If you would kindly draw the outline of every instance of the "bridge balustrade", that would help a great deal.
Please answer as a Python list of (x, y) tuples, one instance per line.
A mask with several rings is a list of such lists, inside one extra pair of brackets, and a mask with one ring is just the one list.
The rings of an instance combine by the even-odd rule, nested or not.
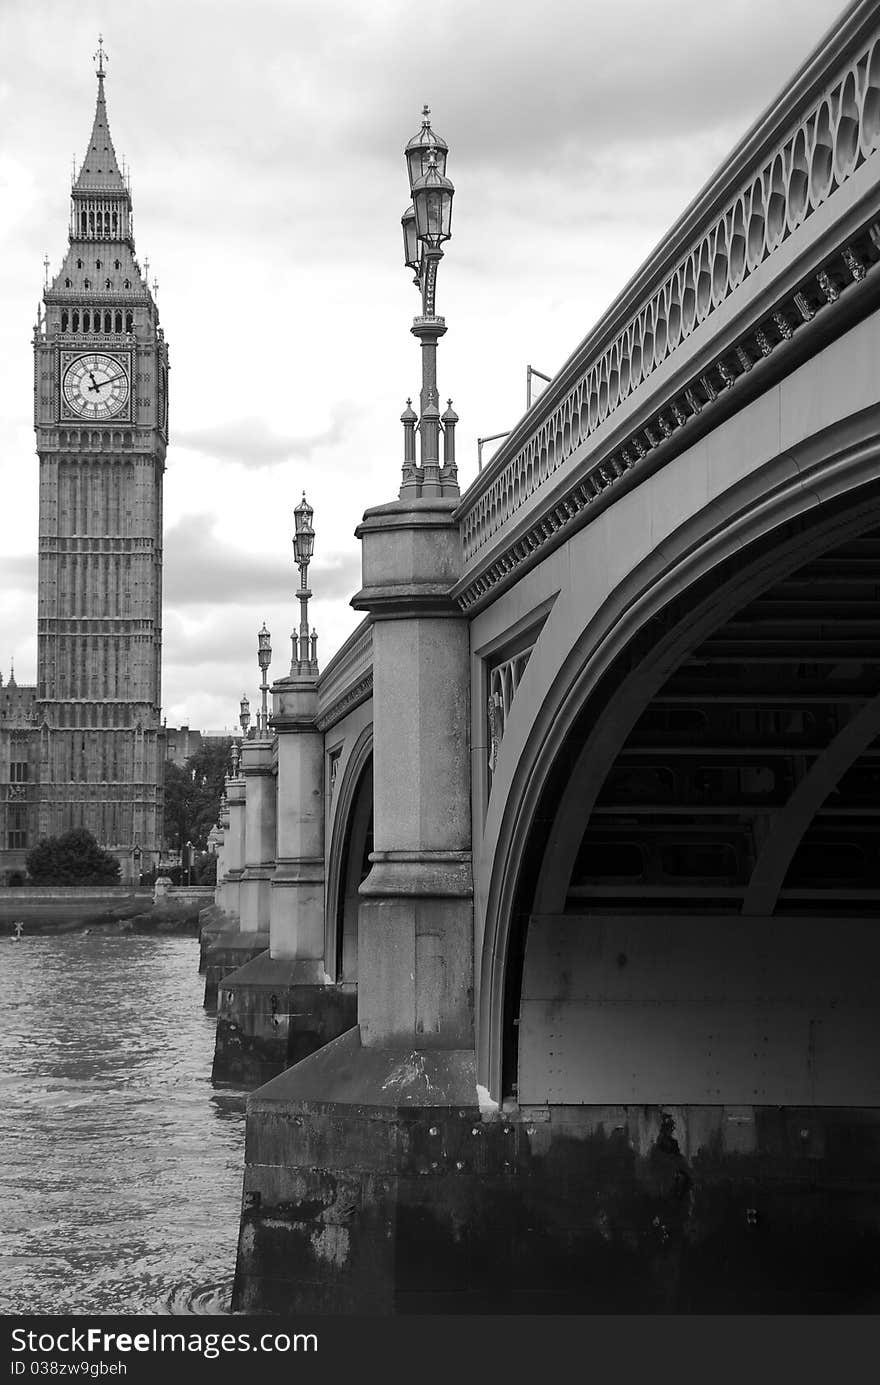
[[(797, 75), (785, 93), (754, 126), (512, 432), (463, 498), (458, 511), (466, 570), (455, 594), (465, 611), (485, 603), (551, 544), (588, 519), (587, 510), (626, 479), (633, 484), (746, 399), (745, 382), (753, 373), (767, 382), (772, 358), (866, 276), (880, 257), (880, 226), (876, 219), (876, 152), (880, 143), (880, 19), (874, 6), (861, 5)], [(767, 386), (753, 380), (752, 393)]]

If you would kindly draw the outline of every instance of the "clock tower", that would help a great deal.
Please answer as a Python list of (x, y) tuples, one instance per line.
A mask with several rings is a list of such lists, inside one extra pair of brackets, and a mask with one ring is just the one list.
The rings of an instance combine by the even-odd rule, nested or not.
[(121, 860), (123, 881), (158, 863), (161, 838), (164, 748), (160, 712), (162, 596), (162, 488), (168, 432), (167, 350), (153, 295), (135, 256), (130, 189), (113, 150), (105, 99), (105, 53), (98, 48), (97, 105), (86, 155), (72, 185), (69, 245), (59, 273), (46, 286), (34, 337), (36, 446), (39, 459), (39, 532), (37, 718), (39, 725), (38, 834), (48, 837), (82, 825)]

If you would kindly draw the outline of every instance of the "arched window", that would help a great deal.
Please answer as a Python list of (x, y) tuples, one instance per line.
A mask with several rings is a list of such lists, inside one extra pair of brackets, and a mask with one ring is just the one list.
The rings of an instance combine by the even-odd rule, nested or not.
[(130, 333), (133, 329), (133, 315), (131, 311), (127, 311), (125, 315), (125, 330)]
[(69, 277), (65, 279), (65, 287), (69, 289), (71, 286), (71, 281)]
[(78, 258), (76, 262), (76, 265), (78, 269), (82, 269), (83, 265), (83, 264), (82, 260)]
[(68, 314), (67, 310), (63, 310), (61, 314), (61, 332), (67, 332), (68, 328)]
[[(88, 226), (88, 221), (86, 212), (84, 210), (81, 214), (81, 232), (83, 235), (87, 234)], [(77, 264), (78, 269), (82, 267), (82, 261), (78, 259)]]
[(112, 315), (110, 309), (104, 311), (104, 331), (109, 334), (112, 330)]
[(112, 225), (114, 236), (116, 232), (118, 224), (118, 215), (115, 210), (112, 215)]
[(101, 330), (101, 311), (96, 309), (93, 313), (93, 330), (98, 334)]
[(128, 279), (124, 279), (124, 287), (127, 291), (131, 286), (131, 281)]
[(90, 324), (91, 322), (89, 310), (84, 310), (83, 315), (83, 331), (87, 333), (90, 329)]
[(115, 330), (118, 334), (122, 332), (122, 314), (120, 310), (117, 310), (115, 314)]
[(96, 262), (96, 268), (100, 270), (102, 266), (102, 262), (99, 258)]
[(114, 268), (118, 271), (121, 267), (120, 261), (118, 259), (114, 261)]
[(91, 286), (91, 282), (89, 278), (85, 278), (84, 283), (84, 287), (89, 290)]
[(105, 279), (105, 289), (109, 290), (112, 286), (112, 282), (110, 278)]
[(79, 313), (77, 310), (73, 310), (72, 315), (72, 332), (79, 332)]

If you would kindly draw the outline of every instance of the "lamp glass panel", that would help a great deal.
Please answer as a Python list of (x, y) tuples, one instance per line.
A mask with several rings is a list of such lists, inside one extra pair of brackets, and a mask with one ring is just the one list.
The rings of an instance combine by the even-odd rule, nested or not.
[(445, 188), (428, 187), (416, 192), (415, 201), (418, 233), (420, 238), (425, 240), (430, 244), (437, 245), (441, 240), (449, 238), (451, 218), (451, 195)]
[(419, 257), (419, 250), (418, 237), (415, 214), (413, 212), (404, 215), (402, 219), (402, 227), (404, 240), (405, 264), (413, 268), (418, 267)]
[(413, 149), (407, 155), (407, 163), (410, 189), (412, 189), (417, 179), (422, 176), (426, 166), (424, 163), (421, 150)]

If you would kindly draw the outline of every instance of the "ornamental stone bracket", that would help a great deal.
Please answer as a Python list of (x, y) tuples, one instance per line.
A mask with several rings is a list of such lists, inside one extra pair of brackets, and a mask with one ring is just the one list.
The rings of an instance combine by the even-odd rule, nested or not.
[(489, 669), (489, 691), (487, 703), (488, 737), (488, 765), (491, 776), (495, 770), (501, 741), (514, 697), (534, 647), (532, 645)]

